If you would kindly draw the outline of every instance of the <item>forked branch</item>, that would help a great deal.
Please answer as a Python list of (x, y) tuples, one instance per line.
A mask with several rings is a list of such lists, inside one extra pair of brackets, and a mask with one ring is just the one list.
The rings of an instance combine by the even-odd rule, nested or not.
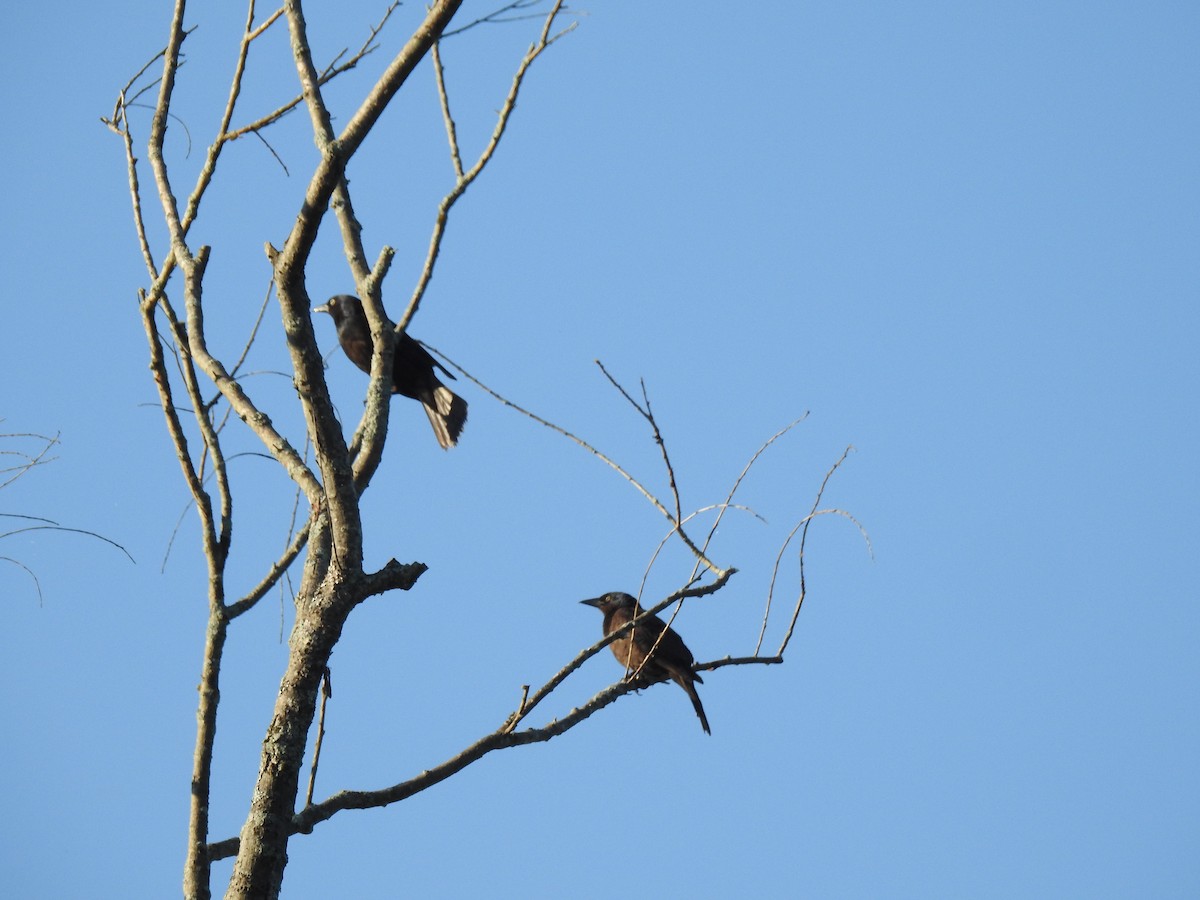
[[(680, 521), (659, 498), (615, 460), (575, 434), (514, 402), (484, 383), (451, 359), (433, 347), (428, 347), (457, 372), (504, 405), (510, 408), (567, 438), (598, 458), (624, 478), (658, 510), (672, 526), (672, 533), (677, 533), (701, 563), (718, 579), (727, 571), (713, 562), (682, 530)], [(661, 435), (655, 424), (655, 433), (661, 440)], [(670, 476), (673, 489), (674, 487), (673, 471)]]
[[(292, 817), (289, 834), (310, 833), (316, 825), (344, 810), (378, 808), (406, 799), (445, 780), (495, 750), (547, 741), (571, 729), (598, 711), (639, 687), (633, 681), (622, 681), (609, 686), (564, 716), (550, 721), (541, 727), (515, 730), (515, 725), (584, 662), (637, 624), (641, 617), (581, 652), (532, 696), (523, 696), (520, 708), (498, 729), (484, 736), (452, 757), (413, 778), (389, 787), (372, 791), (342, 791), (320, 802), (309, 805)], [(676, 592), (646, 612), (647, 617), (686, 596), (700, 596), (718, 591), (736, 570), (728, 569), (725, 578), (704, 587)], [(239, 853), (240, 838), (231, 838), (209, 845), (209, 859), (215, 861)]]
[(461, 153), (444, 78), (444, 70), (440, 55), (435, 44), (433, 58), (436, 81), (448, 138), (450, 155), (457, 179), (455, 185), (443, 198), (439, 205), (424, 265), (408, 305), (396, 326), (397, 333), (406, 330), (418, 308), (433, 275), (451, 209), (491, 160), (504, 134), (513, 111), (525, 76), (533, 62), (552, 44), (577, 26), (574, 22), (554, 35), (550, 33), (556, 20), (562, 9), (564, 0), (557, 0), (546, 16), (538, 39), (528, 50), (518, 66), (507, 96), (498, 114), (496, 125), (488, 142), (472, 167), (464, 173)]

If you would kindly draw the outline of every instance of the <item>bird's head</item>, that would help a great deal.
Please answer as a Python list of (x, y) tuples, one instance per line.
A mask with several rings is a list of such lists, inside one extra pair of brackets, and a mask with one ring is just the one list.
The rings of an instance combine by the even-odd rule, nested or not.
[(360, 299), (352, 295), (335, 295), (324, 304), (313, 308), (312, 313), (328, 313), (334, 320), (335, 324), (339, 323), (348, 318), (363, 315)]
[(582, 604), (592, 606), (604, 612), (622, 608), (633, 609), (638, 605), (636, 599), (628, 593), (620, 592), (610, 592), (601, 596), (580, 601)]

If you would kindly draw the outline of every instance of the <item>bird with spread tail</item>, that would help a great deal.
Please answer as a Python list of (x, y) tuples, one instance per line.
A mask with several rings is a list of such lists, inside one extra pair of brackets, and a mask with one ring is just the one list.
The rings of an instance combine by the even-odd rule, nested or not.
[[(453, 380), (453, 375), (432, 356), (420, 343), (405, 332), (399, 335), (395, 342), (393, 365), (392, 392), (420, 401), (427, 415), (440, 446), (445, 450), (456, 445), (467, 419), (467, 403), (444, 385), (438, 377), (436, 369)], [(313, 308), (313, 312), (326, 312), (333, 318), (340, 346), (350, 361), (369, 374), (373, 347), (368, 321), (359, 298), (352, 295), (336, 295), (324, 304)]]
[(709, 724), (694, 684), (704, 682), (694, 670), (694, 657), (677, 633), (656, 616), (643, 616), (644, 611), (633, 596), (622, 592), (610, 592), (596, 598), (580, 601), (586, 605), (593, 606), (603, 613), (603, 635), (608, 636), (635, 618), (640, 617), (636, 625), (610, 644), (613, 654), (631, 675), (641, 670), (636, 682), (640, 687), (673, 679), (688, 695), (705, 733), (711, 734)]

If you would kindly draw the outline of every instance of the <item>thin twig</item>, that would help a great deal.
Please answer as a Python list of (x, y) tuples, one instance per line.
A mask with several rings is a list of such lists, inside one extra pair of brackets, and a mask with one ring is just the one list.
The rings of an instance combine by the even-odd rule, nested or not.
[[(664, 536), (653, 551), (645, 569), (637, 593), (639, 597), (643, 594), (649, 575), (661, 552), (676, 534), (676, 530), (673, 526)], [(748, 513), (760, 521), (765, 523), (766, 519), (750, 508), (742, 505), (726, 503), (708, 505), (691, 513), (683, 519), (683, 524), (704, 513), (716, 509), (734, 508)], [(696, 572), (694, 571), (688, 585), (695, 582)]]
[(33, 580), (37, 594), (39, 607), (43, 607), (43, 593), (38, 579), (36, 575), (29, 567), (17, 560), (6, 556), (0, 556), (0, 561), (7, 562), (21, 569)]
[(806, 595), (805, 566), (804, 553), (809, 525), (818, 515), (835, 514), (846, 517), (856, 525), (867, 542), (868, 550), (873, 554), (869, 537), (859, 522), (851, 514), (839, 509), (819, 510), (821, 499), (832, 476), (845, 461), (854, 448), (849, 445), (826, 473), (815, 497), (812, 509), (791, 531), (781, 547), (773, 569), (762, 627), (755, 648), (756, 656), (760, 649), (764, 638), (771, 606), (775, 581), (782, 556), (796, 531), (800, 529), (801, 535), (799, 555), (800, 577), (800, 589), (790, 622), (776, 655), (782, 657), (794, 631)]
[(719, 660), (694, 664), (693, 669), (697, 671), (711, 671), (730, 666), (752, 665), (756, 664), (769, 665), (781, 664), (785, 661), (782, 656), (763, 656), (755, 655), (747, 657), (726, 657)]
[[(101, 117), (101, 121), (112, 129), (119, 131), (123, 126), (119, 124), (125, 119), (127, 106), (126, 101), (126, 96), (133, 86), (164, 54), (165, 49), (158, 52), (145, 63), (128, 81), (120, 91), (111, 118)], [(158, 82), (157, 78), (149, 85), (141, 89), (134, 99)]]
[[(342, 74), (355, 68), (359, 62), (378, 48), (375, 40), (400, 2), (396, 0), (388, 8), (379, 22), (370, 29), (368, 37), (358, 51), (344, 63), (337, 63), (348, 51), (343, 48), (318, 76), (318, 84), (323, 85)], [(304, 102), (304, 95), (300, 94), (269, 113), (252, 122), (225, 133), (222, 139), (226, 142), (231, 142), (250, 134), (256, 134), (280, 119)], [(282, 6), (276, 13), (275, 18), (285, 12)]]
[[(573, 433), (508, 399), (481, 381), (436, 348), (426, 344), (427, 348), (438, 356), (465, 378), (503, 404), (571, 440), (595, 456), (623, 477), (632, 485), (674, 526), (676, 521), (665, 505), (640, 482), (618, 463), (610, 457)], [(705, 564), (714, 574), (719, 575), (723, 569), (701, 554)], [(681, 536), (693, 553), (700, 553), (697, 547), (680, 531)]]
[(322, 745), (325, 732), (325, 720), (327, 701), (332, 697), (330, 670), (327, 665), (323, 670), (322, 681), (321, 702), (320, 702), (317, 732), (314, 744), (313, 756), (306, 793), (305, 806), (311, 806)]
[(248, 611), (264, 596), (268, 593), (293, 564), (307, 543), (310, 536), (312, 523), (311, 517), (301, 529), (297, 532), (284, 552), (255, 587), (246, 593), (242, 598), (228, 606), (228, 615), (231, 620)]
[(673, 520), (676, 530), (680, 529), (682, 522), (681, 504), (674, 471), (660, 428), (652, 412), (644, 379), (639, 379), (645, 406), (639, 405), (626, 390), (609, 372), (598, 358), (595, 363), (608, 380), (629, 403), (651, 426), (654, 441), (659, 448), (667, 471), (669, 485), (674, 499), (675, 513)]
[(458, 35), (476, 26), (483, 24), (494, 24), (531, 19), (539, 17), (541, 13), (532, 13), (505, 17), (504, 14), (515, 10), (526, 9), (540, 4), (543, 0), (514, 0), (514, 1), (490, 13), (460, 27), (446, 32), (440, 37), (444, 39)]
[(263, 300), (248, 338), (240, 355), (230, 371), (230, 376), (236, 378), (239, 370), (246, 359), (252, 347), (268, 307), (271, 293), (274, 283), (274, 277), (272, 276), (265, 291)]
[(59, 442), (60, 432), (52, 436), (30, 433), (13, 433), (0, 435), (0, 438), (12, 439), (31, 438), (44, 442), (42, 448), (32, 455), (19, 451), (1, 451), (0, 455), (13, 455), (18, 456), (24, 460), (21, 464), (0, 469), (0, 474), (12, 472), (12, 476), (0, 484), (0, 490), (16, 481), (33, 468), (53, 461), (58, 457), (47, 457), (47, 453)]
[(228, 96), (217, 131), (216, 139), (209, 146), (204, 163), (198, 176), (181, 223), (182, 236), (187, 234), (199, 211), (201, 201), (213, 178), (219, 157), (226, 141), (226, 135), (233, 117), (239, 96), (251, 45), (283, 12), (279, 9), (259, 28), (254, 28), (255, 8), (254, 0), (250, 0), (242, 38), (235, 63)]
[(132, 562), (136, 562), (127, 549), (119, 543), (93, 531), (54, 524), (29, 526), (0, 533), (0, 539), (6, 538), (20, 534), (38, 531), (55, 531), (79, 534), (93, 537), (118, 549)]
[(538, 41), (530, 47), (518, 67), (505, 101), (498, 114), (497, 122), (489, 141), (471, 169), (459, 176), (454, 187), (445, 195), (439, 205), (425, 262), (407, 307), (395, 326), (397, 333), (405, 331), (416, 312), (432, 277), (445, 231), (450, 210), (491, 160), (502, 138), (515, 106), (526, 73), (532, 64), (549, 46), (574, 28), (575, 22), (551, 38), (549, 32), (563, 5), (563, 0), (557, 0), (545, 19)]
[(10, 513), (0, 513), (0, 517), (19, 519), (26, 521), (32, 521), (42, 523), (56, 527), (59, 523), (51, 519), (45, 517), (22, 514)]
[(119, 120), (114, 116), (114, 128), (122, 136), (126, 158), (127, 178), (131, 195), (134, 223), (140, 249), (151, 280), (155, 280), (159, 276), (147, 234), (142, 206), (137, 168), (137, 160), (134, 154), (131, 131), (128, 120), (125, 91), (122, 91), (118, 98)]
[(675, 515), (672, 516), (664, 510), (664, 514), (687, 547), (693, 552), (697, 560), (696, 566), (704, 565), (715, 573), (718, 569), (682, 528), (681, 504), (673, 467), (671, 463), (664, 439), (651, 409), (644, 382), (641, 382), (645, 407), (639, 405), (616, 379), (608, 371), (600, 360), (594, 361), (608, 380), (651, 426), (654, 440), (660, 450), (667, 472), (675, 507)]
[(450, 110), (449, 101), (444, 76), (444, 69), (440, 54), (439, 43), (434, 43), (432, 50), (432, 58), (440, 104), (446, 129), (452, 163), (457, 178), (460, 182), (464, 176), (464, 172), (460, 150), (458, 142), (455, 123)]
[[(730, 507), (733, 498), (744, 480), (761, 455), (776, 441), (808, 417), (808, 412), (805, 413), (774, 434), (758, 448), (747, 463), (732, 486), (719, 514), (714, 521), (704, 542), (703, 549), (707, 552), (708, 547), (716, 532), (724, 515), (724, 510)], [(697, 573), (698, 567), (693, 569), (693, 578)]]

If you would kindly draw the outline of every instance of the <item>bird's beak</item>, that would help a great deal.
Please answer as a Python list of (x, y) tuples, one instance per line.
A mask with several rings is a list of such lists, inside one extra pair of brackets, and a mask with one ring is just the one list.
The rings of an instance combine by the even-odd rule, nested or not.
[(311, 312), (316, 313), (330, 313), (329, 307), (327, 303), (312, 308)]
[(592, 606), (598, 608), (602, 605), (603, 599), (602, 597), (598, 598), (586, 599), (579, 602), (582, 604)]

